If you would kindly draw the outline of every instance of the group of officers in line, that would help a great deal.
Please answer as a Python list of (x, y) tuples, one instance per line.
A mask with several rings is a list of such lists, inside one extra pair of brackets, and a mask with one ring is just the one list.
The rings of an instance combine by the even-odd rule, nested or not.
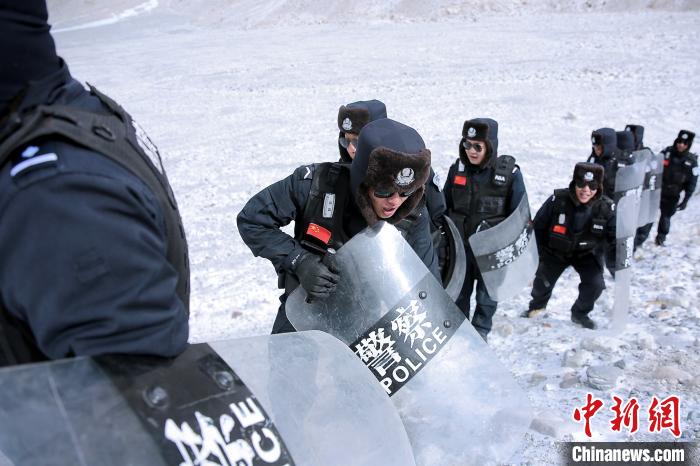
[[(239, 233), (254, 254), (271, 260), (285, 289), (272, 333), (294, 331), (285, 314), (285, 302), (290, 292), (299, 284), (314, 298), (325, 298), (343, 278), (321, 259), (328, 248), (336, 249), (366, 226), (384, 220), (396, 226), (435, 277), (441, 279), (440, 267), (443, 263), (438, 242), (436, 254), (430, 234), (439, 236), (444, 228), (443, 217), (448, 216), (456, 225), (467, 254), (466, 277), (456, 304), (469, 318), (471, 297), (476, 286), (476, 307), (470, 322), (486, 341), (497, 305), (489, 295), (468, 240), (475, 233), (495, 226), (514, 212), (525, 194), (525, 186), (520, 169), (512, 155), (498, 155), (498, 123), (490, 118), (473, 118), (464, 122), (456, 161), (451, 165), (443, 187), (430, 167), (430, 154), (420, 136), (414, 129), (388, 118), (385, 106), (380, 100), (356, 102), (340, 107), (338, 117), (340, 161), (303, 165), (288, 177), (269, 186), (251, 198), (238, 215)], [(591, 155), (586, 162), (576, 164), (569, 187), (556, 190), (537, 212), (533, 224), (540, 257), (529, 306), (522, 317), (534, 317), (545, 309), (557, 280), (567, 267), (572, 266), (580, 276), (579, 294), (571, 309), (571, 320), (588, 329), (597, 326), (588, 316), (605, 287), (603, 273), (605, 262), (614, 276), (616, 221), (614, 197), (616, 171), (629, 162), (634, 152), (643, 148), (643, 126), (629, 124), (624, 131), (603, 128), (593, 131)], [(663, 246), (669, 227), (669, 219), (677, 209), (684, 209), (694, 190), (698, 173), (696, 156), (689, 152), (694, 136), (691, 131), (681, 130), (673, 145), (665, 149), (660, 223), (656, 243)], [(650, 224), (640, 228), (634, 243), (638, 246), (648, 237)], [(295, 233), (293, 238), (279, 229), (295, 221)], [(334, 209), (330, 214), (324, 201), (330, 194), (335, 200)]]
[[(0, 367), (65, 357), (114, 353), (174, 357), (185, 349), (189, 334), (189, 251), (179, 211), (156, 147), (125, 110), (94, 87), (86, 89), (72, 77), (65, 62), (56, 53), (44, 0), (0, 3), (0, 60), (3, 64), (0, 87)], [(330, 248), (338, 248), (359, 232), (383, 219), (401, 230), (406, 241), (438, 280), (442, 280), (440, 244), (446, 215), (454, 221), (467, 251), (467, 274), (456, 304), (468, 317), (470, 298), (476, 285), (476, 308), (471, 323), (486, 340), (497, 304), (488, 294), (468, 242), (470, 235), (497, 225), (514, 211), (525, 194), (524, 180), (514, 157), (498, 154), (498, 124), (490, 117), (465, 120), (456, 158), (442, 187), (431, 168), (431, 154), (417, 130), (387, 117), (384, 103), (366, 100), (341, 107), (338, 116), (340, 161), (306, 165), (252, 197), (237, 218), (240, 235), (255, 255), (271, 260), (285, 289), (272, 333), (294, 331), (283, 310), (288, 294), (300, 284), (313, 299), (325, 299), (343, 277), (321, 257)], [(626, 152), (642, 146), (643, 127), (631, 125), (621, 133), (605, 128), (593, 132), (591, 159), (575, 166), (570, 187), (555, 191), (536, 214), (534, 224), (540, 259), (527, 316), (531, 317), (546, 306), (557, 278), (571, 264), (581, 275), (580, 295), (572, 307), (572, 321), (593, 329), (594, 323), (587, 317), (603, 288), (601, 251), (615, 239), (614, 205), (605, 189)], [(664, 150), (663, 196), (656, 244), (664, 245), (674, 211), (686, 207), (698, 176), (697, 158), (689, 152), (695, 134), (682, 130), (673, 145)], [(294, 237), (279, 228), (295, 221)], [(640, 229), (639, 243), (647, 236), (651, 225)]]

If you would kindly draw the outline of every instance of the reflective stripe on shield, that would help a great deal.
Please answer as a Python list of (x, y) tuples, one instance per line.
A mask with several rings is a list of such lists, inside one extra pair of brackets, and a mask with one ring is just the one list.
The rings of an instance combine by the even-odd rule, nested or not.
[(286, 300), (286, 312), (290, 321), (298, 330), (317, 329), (330, 333), (348, 345), (389, 394), (406, 428), (417, 465), (468, 465), (506, 462), (519, 446), (532, 418), (529, 401), (508, 371), (502, 365), (446, 293), (440, 284), (394, 227), (383, 221), (355, 235), (338, 250), (334, 258), (341, 277), (336, 289), (327, 299), (306, 303), (306, 292), (299, 286)]
[(99, 356), (94, 359), (122, 394), (154, 439), (167, 463), (189, 465), (219, 461), (223, 464), (253, 464), (283, 466), (291, 466), (295, 464), (275, 426), (251, 391), (224, 360), (206, 344), (189, 345), (184, 353), (174, 360), (165, 360), (161, 358), (141, 358), (138, 364), (127, 364), (123, 356)]
[(469, 237), (469, 242), (490, 297), (497, 301), (503, 301), (513, 296), (530, 283), (536, 272), (538, 264), (538, 252), (533, 230), (527, 194), (525, 194), (514, 212), (502, 222), (489, 229), (475, 233)]

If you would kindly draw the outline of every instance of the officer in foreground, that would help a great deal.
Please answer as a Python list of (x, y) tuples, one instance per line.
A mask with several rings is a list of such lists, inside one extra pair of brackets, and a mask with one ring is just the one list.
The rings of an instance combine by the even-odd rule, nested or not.
[(579, 294), (571, 309), (571, 320), (586, 328), (593, 329), (597, 326), (588, 316), (605, 287), (603, 276), (603, 245), (607, 243), (608, 247), (615, 248), (615, 214), (613, 201), (603, 195), (601, 191), (604, 174), (603, 168), (597, 164), (578, 163), (575, 167), (572, 181), (567, 189), (559, 189), (544, 203), (535, 216), (534, 226), (540, 257), (539, 265), (533, 285), (529, 307), (522, 316), (532, 318), (544, 311), (557, 281), (567, 267), (572, 266), (580, 276)]
[(513, 157), (508, 155), (498, 156), (498, 122), (489, 118), (477, 118), (464, 121), (461, 141), (458, 149), (459, 157), (451, 167), (443, 190), (448, 210), (447, 214), (454, 222), (460, 232), (467, 254), (467, 270), (464, 284), (456, 303), (468, 319), (470, 311), (470, 300), (476, 281), (476, 307), (471, 323), (485, 341), (492, 327), (492, 319), (498, 304), (489, 295), (468, 241), (470, 236), (478, 231), (495, 226), (516, 210), (525, 192), (524, 182), (520, 171)]
[(673, 144), (662, 151), (664, 158), (664, 164), (662, 188), (660, 209), (661, 213), (657, 229), (657, 235), (655, 241), (657, 246), (664, 246), (666, 238), (670, 230), (670, 220), (677, 210), (684, 210), (695, 189), (699, 173), (697, 155), (690, 151), (696, 133), (681, 129)]
[[(239, 233), (254, 255), (264, 257), (271, 261), (280, 278), (279, 285), (286, 290), (280, 298), (281, 304), (272, 330), (272, 334), (295, 331), (286, 316), (285, 305), (288, 295), (300, 284), (312, 299), (324, 299), (332, 292), (341, 278), (331, 259), (325, 259), (329, 250), (336, 250), (356, 234), (381, 220), (401, 227), (406, 240), (434, 275), (438, 278), (437, 259), (431, 241), (428, 216), (424, 204), (425, 183), (429, 176), (431, 155), (419, 134), (412, 128), (390, 119), (384, 118), (369, 123), (360, 131), (357, 149), (352, 165), (330, 162), (301, 166), (288, 177), (265, 188), (249, 200), (237, 217)], [(295, 221), (294, 238), (288, 235), (280, 228)], [(401, 222), (410, 215), (414, 219), (410, 222)]]
[(76, 356), (115, 353), (175, 356), (185, 349), (188, 337), (189, 275), (186, 241), (173, 195), (156, 148), (116, 103), (93, 88), (89, 92), (71, 76), (65, 63), (57, 56), (47, 21), (45, 0), (0, 1), (0, 63), (0, 287), (0, 366)]

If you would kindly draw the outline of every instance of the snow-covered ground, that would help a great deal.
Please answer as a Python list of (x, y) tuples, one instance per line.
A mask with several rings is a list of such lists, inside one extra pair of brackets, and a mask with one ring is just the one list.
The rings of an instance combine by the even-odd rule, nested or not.
[[(196, 342), (269, 333), (278, 305), (275, 273), (267, 261), (253, 257), (238, 235), (234, 218), (250, 196), (305, 163), (337, 159), (337, 109), (342, 103), (377, 98), (387, 103), (389, 116), (417, 128), (432, 151), (434, 168), (443, 178), (456, 155), (462, 123), (467, 117), (488, 116), (500, 121), (500, 152), (516, 156), (524, 174), (533, 213), (555, 188), (567, 186), (574, 164), (588, 156), (590, 131), (607, 125), (622, 130), (627, 122), (646, 126), (646, 144), (656, 151), (672, 143), (680, 127), (700, 131), (700, 61), (700, 1), (628, 1), (622, 2), (573, 2), (550, 13), (551, 2), (480, 1), (475, 3), (394, 1), (380, 8), (373, 2), (357, 1), (345, 9), (330, 1), (322, 9), (307, 1), (222, 1), (202, 2), (117, 0), (108, 8), (83, 0), (50, 3), (58, 48), (76, 77), (94, 84), (124, 105), (159, 145), (186, 223), (192, 262), (191, 341)], [(538, 414), (537, 428), (528, 433), (514, 463), (558, 464), (557, 441), (583, 438), (583, 426), (572, 421), (573, 408), (583, 406), (587, 392), (605, 401), (605, 413), (593, 418), (594, 438), (623, 440), (627, 435), (613, 435), (608, 425), (613, 393), (626, 400), (636, 396), (640, 404), (640, 429), (631, 440), (671, 440), (670, 433), (648, 434), (646, 410), (653, 396), (680, 395), (683, 439), (700, 437), (700, 310), (696, 283), (700, 275), (700, 200), (692, 199), (687, 209), (674, 217), (666, 249), (647, 242), (636, 255), (629, 324), (620, 336), (582, 329), (569, 322), (569, 309), (577, 294), (577, 275), (569, 270), (561, 277), (546, 315), (531, 321), (517, 317), (528, 306), (529, 288), (499, 307), (489, 345), (526, 390)], [(612, 389), (600, 390), (589, 387), (587, 372), (617, 363)], [(608, 287), (591, 316), (602, 323), (613, 302), (614, 281)]]

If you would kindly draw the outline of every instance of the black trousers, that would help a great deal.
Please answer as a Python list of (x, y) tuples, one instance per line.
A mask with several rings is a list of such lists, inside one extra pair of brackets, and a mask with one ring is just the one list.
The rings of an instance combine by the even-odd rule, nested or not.
[(664, 239), (670, 230), (671, 223), (670, 219), (676, 212), (680, 196), (676, 196), (672, 197), (661, 197), (660, 209), (661, 213), (657, 229), (657, 235)]
[(486, 288), (479, 270), (474, 256), (468, 244), (464, 244), (467, 251), (467, 269), (464, 283), (457, 300), (456, 304), (468, 319), (469, 318), (470, 308), (470, 300), (476, 282), (476, 307), (471, 322), (475, 329), (482, 335), (487, 335), (490, 331), (492, 327), (492, 320), (497, 308), (497, 302), (490, 297)]
[(552, 254), (546, 251), (541, 251), (539, 264), (534, 281), (531, 294), (532, 298), (529, 305), (529, 310), (545, 308), (551, 296), (556, 282), (567, 267), (572, 266), (580, 276), (579, 294), (571, 309), (572, 314), (579, 315), (586, 315), (593, 309), (595, 302), (600, 296), (605, 288), (602, 262), (600, 258), (593, 254), (587, 254), (581, 257), (564, 258)]
[(647, 239), (649, 235), (653, 225), (653, 223), (650, 223), (638, 228), (635, 235), (634, 242), (634, 250), (635, 250), (644, 243)]

